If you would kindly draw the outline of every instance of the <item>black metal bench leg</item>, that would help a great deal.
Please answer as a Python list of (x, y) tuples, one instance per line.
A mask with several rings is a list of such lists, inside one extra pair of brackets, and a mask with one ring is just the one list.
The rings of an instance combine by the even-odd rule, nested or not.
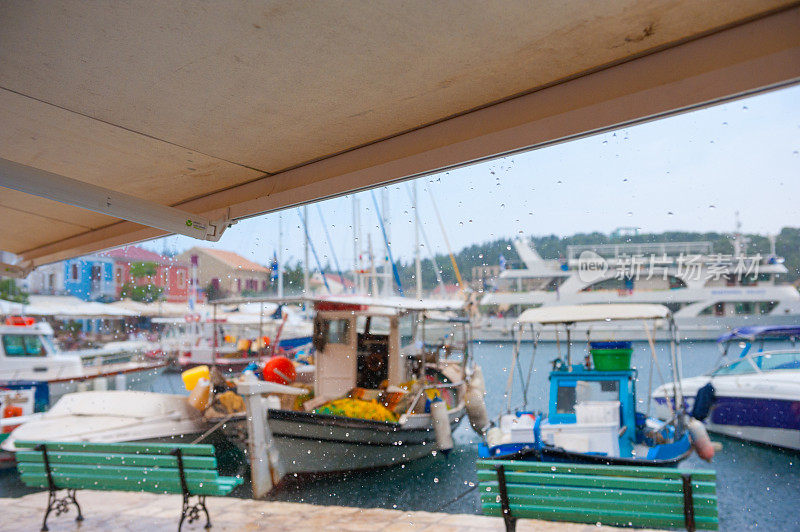
[(501, 503), (501, 507), (503, 512), (503, 517), (506, 529), (506, 532), (515, 532), (517, 519), (511, 513), (507, 491), (505, 473), (503, 464), (495, 467), (497, 472)]
[(681, 475), (682, 479), (683, 497), (684, 517), (686, 530), (689, 532), (695, 532), (696, 528), (695, 516), (693, 498), (692, 478), (690, 474), (684, 474)]
[(41, 531), (46, 532), (49, 530), (47, 524), (48, 517), (53, 511), (58, 516), (68, 512), (70, 503), (76, 507), (78, 514), (75, 520), (79, 522), (84, 520), (81, 509), (76, 499), (75, 494), (76, 490), (72, 489), (67, 489), (65, 497), (58, 497), (58, 490), (50, 490), (48, 494), (48, 505), (43, 520)]
[(172, 452), (176, 457), (178, 465), (183, 496), (182, 512), (177, 532), (181, 532), (183, 523), (188, 520), (188, 523), (192, 523), (200, 518), (201, 511), (205, 514), (206, 520), (205, 528), (209, 530), (212, 526), (210, 520), (210, 516), (205, 503), (206, 495), (197, 495), (199, 501), (194, 504), (190, 503), (191, 494), (188, 487), (186, 480), (182, 456), (182, 452), (179, 448)]
[(47, 520), (51, 512), (55, 511), (55, 515), (58, 516), (68, 512), (70, 504), (74, 504), (77, 510), (78, 514), (76, 521), (83, 521), (82, 511), (75, 497), (76, 489), (66, 489), (66, 495), (63, 497), (58, 497), (58, 489), (53, 479), (46, 447), (47, 446), (43, 444), (35, 447), (35, 450), (41, 450), (48, 480), (48, 505), (43, 520), (41, 531), (46, 532), (49, 530), (47, 526)]
[(201, 518), (201, 512), (205, 515), (206, 523), (204, 528), (209, 529), (212, 527), (208, 510), (205, 504), (205, 495), (198, 495), (198, 502), (194, 504), (189, 503), (191, 495), (185, 494), (184, 493), (182, 513), (178, 530), (180, 532), (184, 522), (193, 523)]

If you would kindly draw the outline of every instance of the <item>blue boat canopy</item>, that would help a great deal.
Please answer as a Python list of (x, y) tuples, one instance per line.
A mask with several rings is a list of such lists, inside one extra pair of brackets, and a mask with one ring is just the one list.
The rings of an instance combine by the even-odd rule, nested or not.
[(753, 341), (760, 339), (781, 339), (793, 337), (800, 337), (800, 325), (794, 326), (752, 326), (740, 327), (733, 330), (718, 338), (717, 342), (720, 343), (739, 339)]

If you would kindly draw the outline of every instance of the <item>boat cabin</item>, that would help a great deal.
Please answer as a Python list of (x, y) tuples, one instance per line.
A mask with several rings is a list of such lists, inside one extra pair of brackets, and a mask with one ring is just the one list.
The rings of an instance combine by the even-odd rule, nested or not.
[(548, 420), (550, 424), (577, 424), (576, 405), (609, 405), (619, 409), (619, 451), (621, 456), (631, 456), (636, 437), (636, 415), (635, 408), (636, 388), (635, 384), (637, 373), (635, 369), (608, 371), (589, 369), (582, 365), (574, 365), (569, 369), (562, 365), (554, 369), (550, 374), (550, 387)]
[(0, 380), (48, 380), (80, 375), (82, 364), (80, 358), (76, 356), (62, 355), (55, 344), (53, 328), (45, 322), (36, 322), (33, 318), (12, 316), (7, 318), (0, 326)]
[[(451, 328), (457, 327), (464, 331), (469, 322), (457, 319), (446, 321), (445, 327), (427, 318), (424, 309), (413, 309), (377, 304), (361, 304), (321, 300), (315, 303), (316, 316), (314, 323), (313, 341), (316, 353), (314, 362), (316, 374), (314, 392), (316, 397), (332, 398), (341, 397), (354, 388), (376, 389), (391, 386), (399, 386), (423, 375), (426, 366), (437, 365), (443, 352), (445, 358), (462, 351), (466, 344), (453, 347)], [(426, 344), (424, 338), (426, 329), (430, 336), (445, 336), (444, 340), (438, 343)]]

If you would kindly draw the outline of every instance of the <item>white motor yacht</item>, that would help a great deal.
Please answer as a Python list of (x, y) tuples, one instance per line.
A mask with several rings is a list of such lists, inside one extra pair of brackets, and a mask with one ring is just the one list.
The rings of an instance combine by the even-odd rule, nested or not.
[[(507, 269), (498, 275), (496, 290), (487, 290), (481, 301), (482, 307), (492, 309), (475, 327), (475, 339), (483, 341), (511, 341), (516, 316), (527, 308), (565, 305), (622, 303), (661, 304), (670, 309), (683, 340), (712, 340), (735, 327), (763, 325), (794, 325), (800, 322), (800, 294), (791, 284), (778, 284), (775, 280), (788, 272), (782, 258), (775, 255), (746, 254), (741, 246), (731, 255), (715, 253), (710, 242), (641, 243), (569, 246), (564, 260), (545, 260), (536, 251), (529, 240), (519, 239), (513, 243), (523, 264), (523, 268)], [(629, 340), (646, 340), (639, 325), (633, 321), (610, 324), (592, 324), (592, 331), (616, 332)], [(553, 330), (544, 330), (539, 341), (555, 340)], [(523, 341), (533, 341), (532, 336), (525, 335)], [(668, 340), (661, 332), (657, 339)]]
[[(719, 339), (725, 350), (733, 343), (742, 343), (744, 347), (738, 359), (723, 364), (707, 375), (682, 380), (681, 384), (687, 404), (696, 418), (704, 420), (709, 431), (751, 441), (800, 451), (800, 349), (765, 350), (752, 348), (754, 343), (768, 339), (794, 339), (800, 337), (800, 326), (781, 327), (746, 327), (735, 330)], [(673, 395), (671, 385), (667, 384), (656, 389), (653, 395), (659, 417), (668, 418)]]

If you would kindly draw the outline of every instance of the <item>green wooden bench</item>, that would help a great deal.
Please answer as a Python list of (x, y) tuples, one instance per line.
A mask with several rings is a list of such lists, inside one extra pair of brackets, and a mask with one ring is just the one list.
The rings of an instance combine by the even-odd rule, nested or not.
[[(16, 460), (21, 479), (27, 486), (47, 488), (49, 492), (48, 505), (43, 520), (42, 531), (48, 531), (47, 520), (52, 511), (58, 516), (68, 511), (71, 503), (77, 508), (77, 522), (84, 519), (75, 496), (76, 489), (109, 490), (183, 494), (183, 506), (178, 529), (180, 531), (184, 521), (193, 522), (205, 514), (207, 528), (212, 527), (204, 497), (226, 495), (243, 482), (240, 478), (218, 476), (213, 445), (139, 443), (104, 443), (17, 441)], [(190, 504), (191, 496), (198, 496), (196, 504)], [(66, 496), (58, 497), (59, 490), (66, 490)]]
[(681, 470), (668, 468), (592, 465), (519, 461), (479, 460), (477, 464), (483, 514), (504, 517), (507, 531), (514, 531), (517, 518), (528, 518), (585, 523), (600, 523), (604, 525), (696, 530), (717, 530), (718, 521), (715, 472), (708, 470)]

